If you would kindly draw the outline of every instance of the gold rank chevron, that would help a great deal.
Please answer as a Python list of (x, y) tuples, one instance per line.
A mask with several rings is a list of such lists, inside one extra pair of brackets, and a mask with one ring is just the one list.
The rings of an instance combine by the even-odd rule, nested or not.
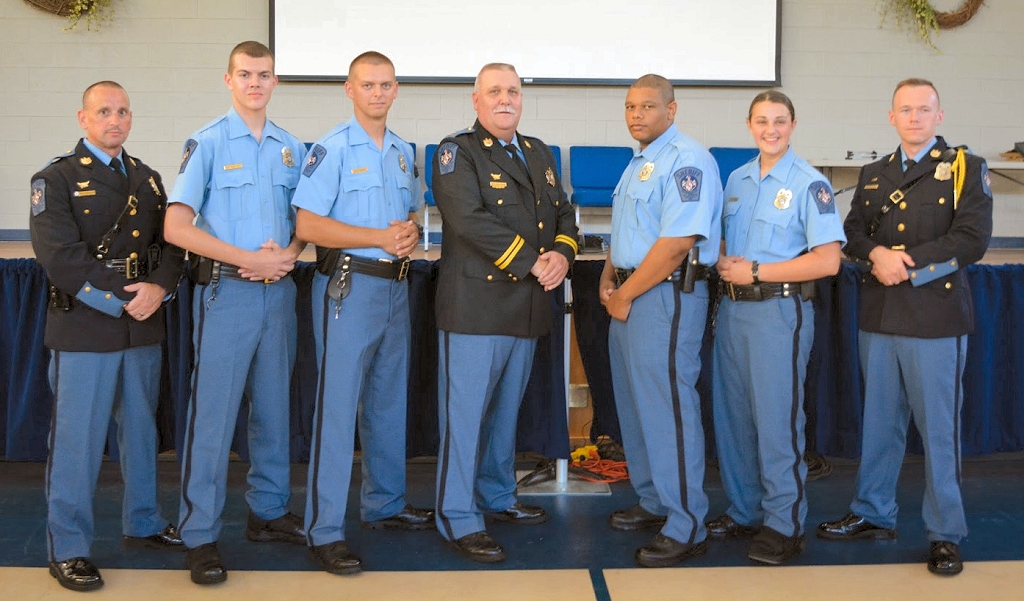
[(501, 257), (493, 263), (499, 268), (503, 270), (509, 266), (523, 246), (525, 241), (521, 236), (516, 235), (509, 247)]

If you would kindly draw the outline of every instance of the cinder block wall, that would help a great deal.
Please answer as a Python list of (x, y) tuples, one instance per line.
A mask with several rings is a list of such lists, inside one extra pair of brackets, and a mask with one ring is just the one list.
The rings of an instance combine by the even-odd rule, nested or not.
[[(70, 148), (81, 134), (75, 118), (83, 88), (100, 79), (117, 79), (130, 93), (135, 120), (127, 147), (161, 172), (169, 188), (177, 175), (182, 143), (192, 131), (229, 108), (230, 98), (222, 79), (229, 50), (242, 39), (269, 40), (269, 0), (133, 0), (117, 3), (117, 20), (98, 31), (62, 31), (66, 23), (19, 0), (0, 2), (0, 77), (0, 136), (0, 236), (28, 228), (29, 176), (53, 156)], [(891, 27), (880, 28), (873, 0), (783, 0), (782, 88), (796, 103), (798, 125), (793, 142), (798, 153), (808, 159), (843, 157), (847, 150), (890, 151), (898, 142), (886, 117), (895, 82), (909, 76), (927, 77), (937, 84), (947, 116), (939, 132), (953, 143), (965, 143), (990, 160), (1024, 138), (1024, 63), (1021, 59), (1020, 32), (1024, 26), (1024, 2), (989, 2), (965, 27), (940, 33), (938, 53)], [(570, 144), (632, 144), (623, 121), (624, 87), (527, 87), (520, 130), (562, 147), (566, 162)], [(423, 146), (473, 122), (469, 85), (402, 85), (390, 119), (391, 128), (419, 146), (418, 164), (423, 164)], [(744, 123), (749, 101), (758, 90), (747, 88), (678, 88), (678, 126), (708, 146), (748, 146), (752, 143)], [(276, 90), (270, 112), (275, 122), (310, 141), (352, 114), (341, 84), (283, 84)], [(1024, 187), (993, 177), (997, 200), (996, 236), (1024, 236)], [(837, 188), (854, 182), (855, 170), (836, 170)], [(932, 0), (938, 9), (956, 8), (960, 0)]]

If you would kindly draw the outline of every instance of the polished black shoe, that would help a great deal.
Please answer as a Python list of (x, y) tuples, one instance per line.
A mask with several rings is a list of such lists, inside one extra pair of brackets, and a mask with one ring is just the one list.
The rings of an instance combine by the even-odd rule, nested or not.
[(706, 540), (692, 545), (683, 543), (662, 534), (658, 532), (647, 545), (638, 549), (635, 554), (635, 562), (642, 567), (669, 567), (688, 559), (702, 556), (707, 552), (708, 546)]
[(609, 515), (608, 523), (611, 528), (624, 531), (630, 531), (648, 529), (659, 529), (666, 523), (667, 519), (665, 516), (660, 516), (649, 512), (638, 504), (627, 509), (614, 511)]
[(56, 562), (51, 561), (49, 565), (49, 572), (58, 582), (63, 587), (74, 591), (85, 592), (101, 588), (104, 583), (98, 569), (87, 557), (77, 557), (66, 561)]
[(486, 517), (491, 520), (496, 521), (509, 522), (528, 525), (531, 524), (538, 524), (547, 521), (548, 517), (546, 510), (540, 507), (527, 505), (516, 502), (515, 504), (501, 512), (488, 513)]
[(730, 539), (749, 538), (755, 536), (760, 529), (758, 527), (741, 525), (734, 520), (727, 513), (715, 519), (707, 522), (705, 525), (709, 536), (716, 539)]
[(485, 531), (478, 531), (447, 543), (464, 557), (473, 561), (484, 563), (495, 563), (505, 561), (506, 557), (504, 549)]
[(302, 520), (294, 514), (288, 513), (278, 518), (271, 520), (265, 520), (258, 518), (250, 509), (245, 534), (247, 539), (253, 542), (284, 542), (299, 545), (306, 545), (306, 538)]
[(329, 573), (343, 575), (361, 572), (361, 559), (349, 549), (344, 541), (336, 541), (331, 543), (310, 547), (310, 554), (319, 566)]
[(800, 555), (806, 546), (805, 535), (800, 535), (788, 537), (770, 527), (764, 526), (751, 541), (748, 547), (748, 558), (758, 563), (770, 565), (780, 565), (786, 561)]
[(959, 574), (963, 571), (963, 563), (960, 551), (959, 545), (948, 541), (931, 541), (928, 564), (929, 571), (935, 574), (945, 576), (953, 576)]
[(227, 580), (227, 572), (215, 543), (209, 543), (188, 549), (186, 557), (186, 565), (190, 572), (191, 580), (197, 584), (204, 585), (220, 583)]
[(123, 547), (128, 548), (178, 551), (183, 552), (187, 550), (176, 528), (172, 525), (168, 525), (161, 531), (153, 535), (145, 537), (141, 537), (123, 536), (122, 543)]
[(370, 530), (387, 529), (414, 531), (412, 530), (427, 530), (436, 528), (434, 510), (415, 508), (407, 504), (400, 512), (390, 517), (379, 520), (361, 522), (361, 528)]
[(850, 513), (838, 521), (824, 522), (819, 525), (816, 530), (816, 537), (832, 540), (877, 539), (897, 539), (897, 530), (889, 529), (872, 524), (860, 516)]

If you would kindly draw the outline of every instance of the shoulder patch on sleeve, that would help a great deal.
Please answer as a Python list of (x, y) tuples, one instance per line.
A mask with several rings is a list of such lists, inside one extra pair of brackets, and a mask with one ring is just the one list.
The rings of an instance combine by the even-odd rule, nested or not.
[(983, 192), (988, 196), (992, 198), (991, 181), (990, 172), (986, 162), (982, 162), (981, 169), (981, 180)]
[(702, 172), (699, 168), (693, 167), (682, 167), (673, 174), (678, 187), (680, 197), (682, 202), (692, 202), (699, 201), (702, 179)]
[(198, 146), (198, 142), (194, 139), (191, 138), (186, 141), (181, 164), (179, 171), (179, 175), (184, 172), (195, 148)]
[(829, 185), (823, 181), (815, 181), (810, 184), (808, 190), (809, 194), (814, 198), (819, 214), (826, 214), (835, 213), (835, 205), (833, 195)]
[(31, 188), (31, 195), (30, 195), (32, 215), (35, 216), (41, 214), (45, 209), (45, 180), (41, 178), (32, 181)]
[(327, 153), (326, 149), (319, 144), (314, 144), (314, 146), (310, 149), (302, 175), (308, 177), (312, 175), (319, 166)]
[(456, 164), (456, 157), (458, 149), (458, 145), (453, 142), (445, 142), (437, 151), (437, 158), (439, 166), (440, 175), (445, 175), (453, 172)]

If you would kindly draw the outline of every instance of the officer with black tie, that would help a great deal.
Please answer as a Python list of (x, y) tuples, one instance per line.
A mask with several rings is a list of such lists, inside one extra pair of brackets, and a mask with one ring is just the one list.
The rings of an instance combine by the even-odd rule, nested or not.
[(125, 489), (122, 511), (125, 547), (184, 551), (183, 542), (158, 508), (156, 470), (157, 438), (156, 417), (165, 327), (163, 304), (175, 290), (181, 273), (182, 251), (164, 242), (161, 231), (167, 198), (159, 174), (122, 149), (133, 123), (126, 90), (113, 81), (100, 81), (86, 89), (77, 121), (86, 134), (73, 151), (58, 157), (32, 177), (30, 232), (36, 258), (46, 271), (51, 284), (44, 343), (50, 351), (49, 379), (54, 398), (46, 475), (47, 535), (50, 574), (66, 589), (92, 591), (104, 585), (99, 571), (90, 559), (94, 528), (93, 497), (112, 415), (117, 423), (121, 468)]
[(896, 486), (905, 450), (908, 424), (912, 416), (925, 446), (925, 489), (922, 512), (930, 544), (928, 570), (939, 575), (956, 575), (964, 569), (958, 543), (968, 534), (960, 488), (960, 415), (963, 399), (962, 382), (967, 350), (967, 335), (973, 331), (974, 314), (966, 267), (984, 257), (992, 232), (992, 195), (986, 162), (961, 148), (951, 147), (935, 133), (944, 118), (933, 83), (916, 77), (897, 84), (888, 118), (900, 137), (900, 146), (892, 154), (862, 168), (845, 226), (847, 255), (857, 260), (864, 270), (859, 307), (859, 350), (865, 390), (862, 454), (855, 497), (845, 518), (818, 525), (817, 536), (835, 540), (896, 538)]

